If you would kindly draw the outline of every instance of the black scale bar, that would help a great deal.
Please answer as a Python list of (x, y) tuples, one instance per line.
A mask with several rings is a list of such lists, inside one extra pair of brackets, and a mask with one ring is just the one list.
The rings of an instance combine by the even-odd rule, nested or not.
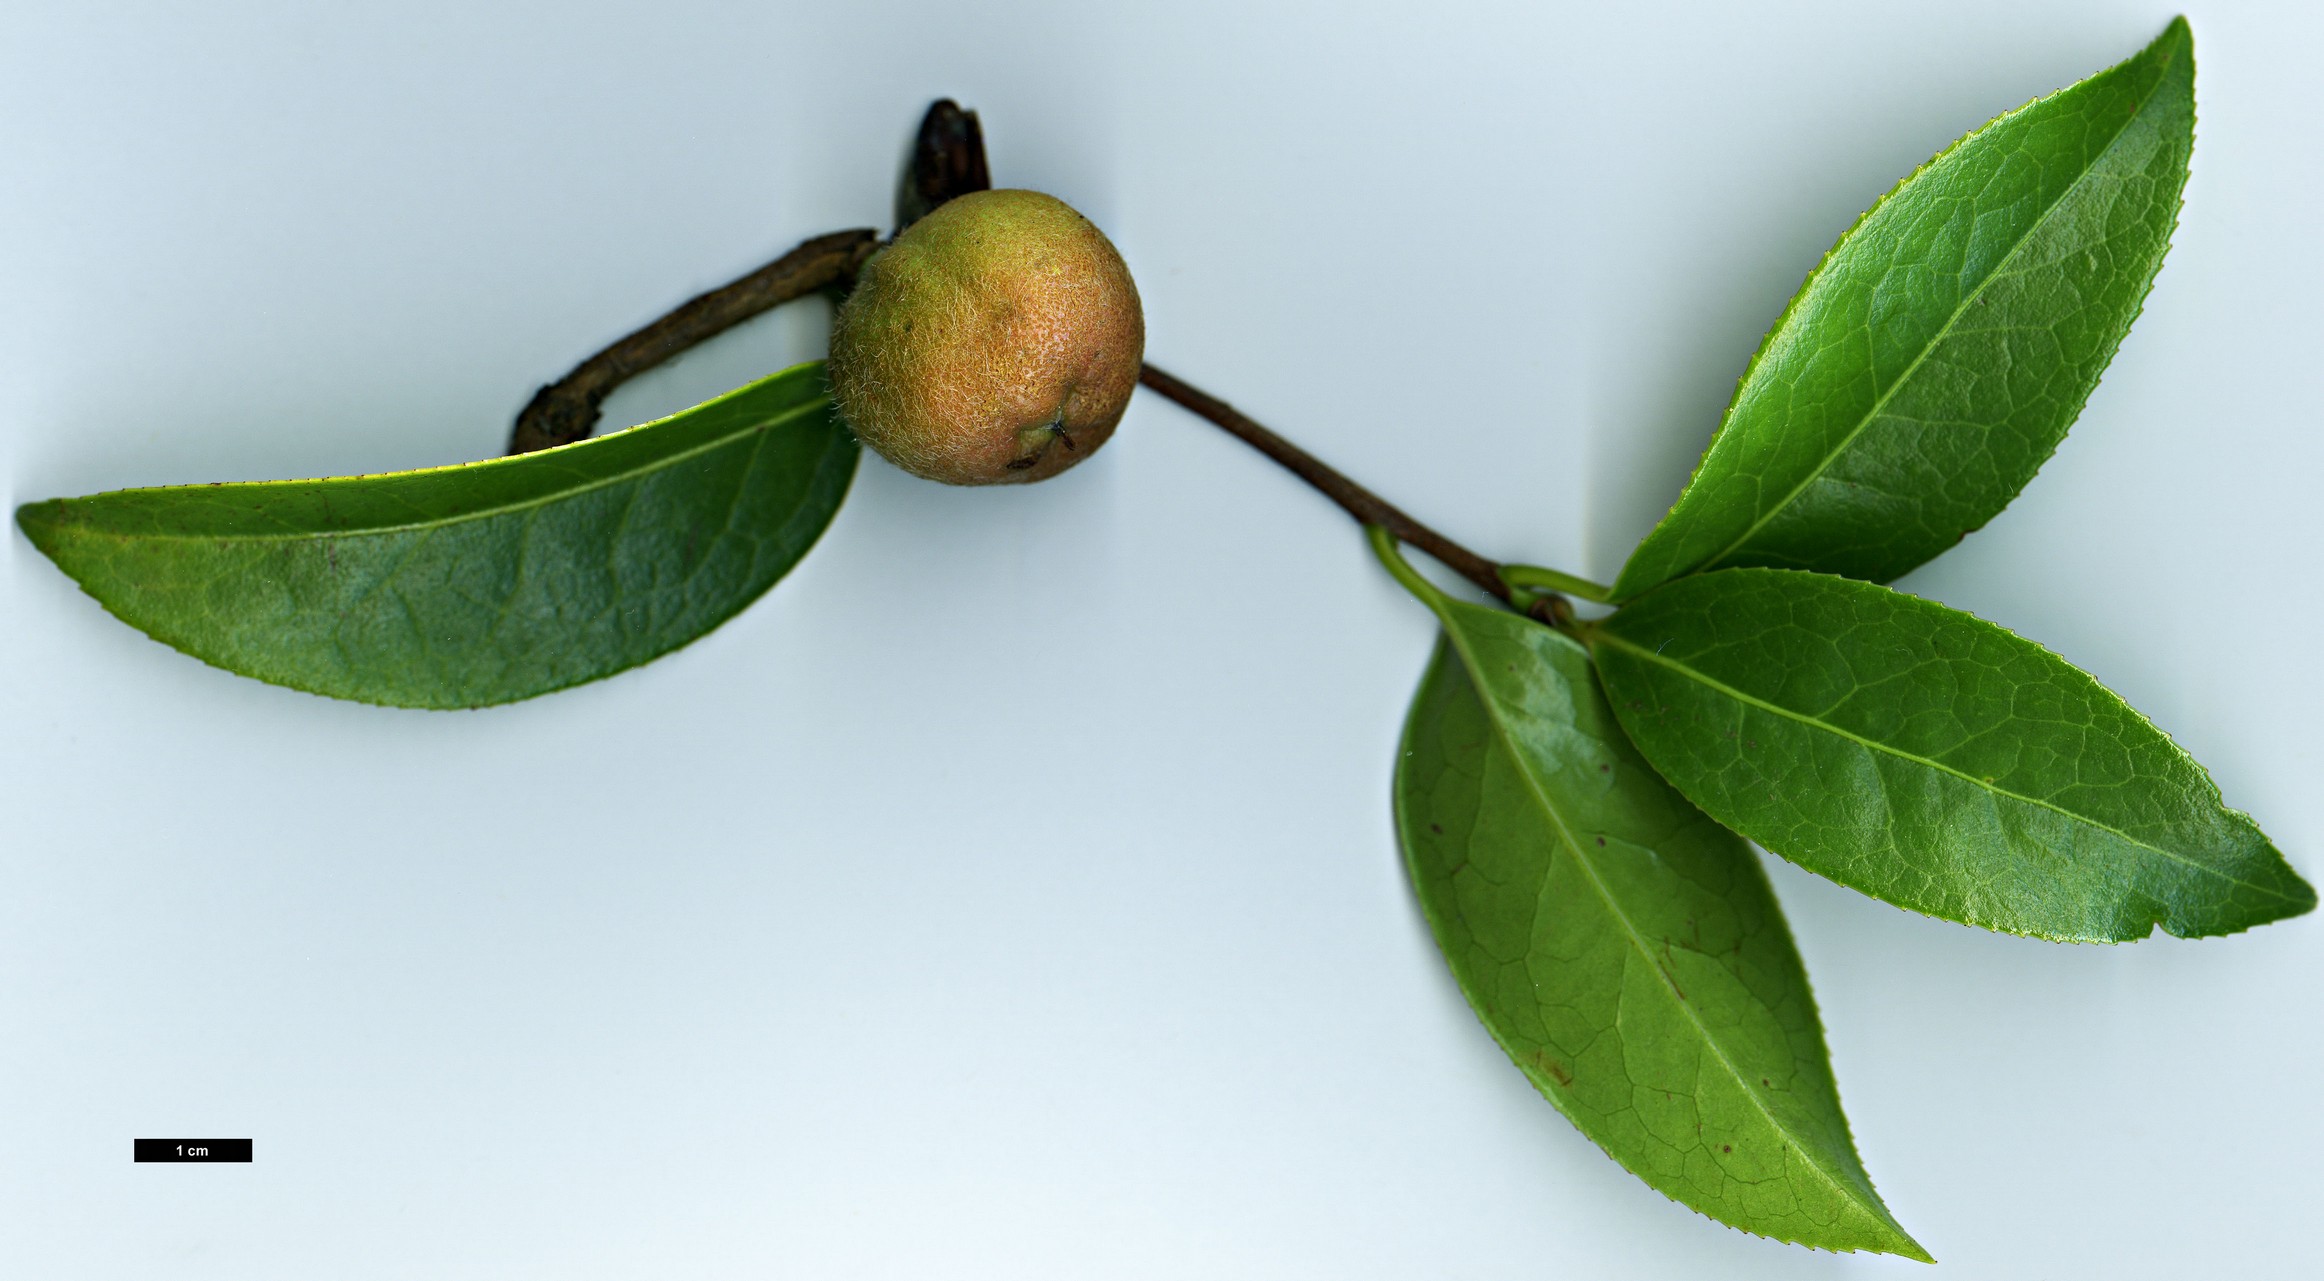
[(250, 1163), (253, 1159), (253, 1140), (238, 1139), (134, 1139), (134, 1162)]

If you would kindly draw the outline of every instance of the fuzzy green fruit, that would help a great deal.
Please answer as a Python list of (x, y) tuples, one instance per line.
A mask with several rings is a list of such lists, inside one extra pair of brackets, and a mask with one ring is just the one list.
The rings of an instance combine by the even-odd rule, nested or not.
[(1111, 436), (1137, 383), (1143, 355), (1144, 322), (1136, 288), (1118, 252), (1093, 224), (1053, 196), (1022, 190), (989, 190), (953, 198), (917, 221), (866, 263), (834, 323), (828, 372), (840, 411), (863, 442), (908, 472), (951, 484), (1017, 483), (1046, 479), (1090, 455)]

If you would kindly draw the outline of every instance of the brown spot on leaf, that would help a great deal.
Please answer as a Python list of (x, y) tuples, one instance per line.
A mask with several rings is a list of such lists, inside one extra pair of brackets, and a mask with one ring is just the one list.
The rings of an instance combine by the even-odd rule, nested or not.
[(1573, 1076), (1565, 1066), (1549, 1056), (1547, 1050), (1537, 1050), (1532, 1057), (1537, 1067), (1552, 1078), (1561, 1086), (1570, 1087), (1573, 1082)]

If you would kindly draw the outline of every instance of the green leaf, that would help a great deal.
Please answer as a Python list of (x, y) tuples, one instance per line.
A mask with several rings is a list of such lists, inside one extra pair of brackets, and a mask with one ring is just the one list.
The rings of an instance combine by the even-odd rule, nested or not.
[(34, 543), (114, 614), (158, 639), (226, 670), (317, 693), (378, 704), (443, 708), (507, 703), (606, 676), (666, 654), (718, 626), (771, 586), (804, 555), (841, 504), (859, 451), (833, 412), (819, 363), (794, 368), (661, 421), (561, 448), (442, 469), (346, 478), (129, 490), (23, 506), (17, 520)]
[(1590, 644), (1621, 723), (1647, 760), (1711, 817), (1799, 865), (1897, 905), (1954, 921), (2062, 941), (2116, 941), (2147, 936), (2156, 924), (2179, 937), (2225, 934), (2312, 910), (2317, 897), (2246, 815), (2225, 809), (2209, 776), (2156, 727), (2087, 675), (2037, 645), (1967, 614), (1864, 582), (1794, 571), (1745, 568), (1688, 578), (1658, 589), (1596, 625)]
[(1789, 304), (1752, 360), (1712, 443), (1678, 502), (1634, 552), (1614, 586), (1619, 600), (1693, 571), (1731, 566), (1790, 566), (1885, 582), (1936, 556), (2001, 511), (2056, 449), (2137, 314), (2168, 248), (2193, 143), (2193, 46), (2182, 18), (2139, 55), (2095, 77), (2003, 116), (1964, 138), (1898, 185), (1843, 236)]
[(1533, 1084), (1587, 1136), (1656, 1190), (1723, 1223), (1782, 1240), (1837, 1250), (1869, 1250), (1929, 1258), (1893, 1219), (1863, 1171), (1840, 1107), (1807, 977), (1755, 854), (1662, 783), (1623, 737), (1576, 642), (1517, 615), (1428, 595), (1446, 629), (1406, 721), (1395, 784), (1397, 820), (1412, 879), (1439, 946), (1477, 1015)]

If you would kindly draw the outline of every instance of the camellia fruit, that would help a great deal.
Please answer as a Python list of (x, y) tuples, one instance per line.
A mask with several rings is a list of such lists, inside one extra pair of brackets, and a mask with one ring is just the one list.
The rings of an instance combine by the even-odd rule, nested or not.
[(968, 485), (1029, 482), (1054, 476), (1094, 452), (1113, 432), (1138, 381), (1145, 328), (1135, 284), (1116, 249), (1092, 223), (1055, 197), (1025, 190), (987, 190), (950, 199), (913, 224), (867, 262), (833, 323), (828, 374), (840, 412), (862, 441), (902, 469), (936, 481)]

